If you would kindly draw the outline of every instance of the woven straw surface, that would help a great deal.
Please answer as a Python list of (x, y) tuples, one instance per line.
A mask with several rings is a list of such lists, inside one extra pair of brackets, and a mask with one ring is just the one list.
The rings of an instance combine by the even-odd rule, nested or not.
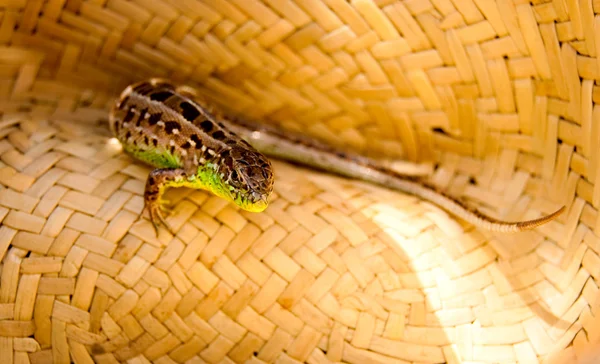
[[(0, 357), (2, 363), (245, 363), (414, 363), (571, 363), (583, 359), (600, 339), (600, 215), (600, 148), (600, 94), (594, 80), (600, 79), (600, 2), (589, 0), (187, 0), (0, 0)], [(276, 162), (276, 197), (265, 213), (250, 214), (203, 192), (177, 188), (167, 193), (176, 210), (170, 221), (179, 234), (156, 237), (142, 210), (143, 185), (149, 169), (125, 156), (109, 138), (106, 122), (108, 106), (125, 85), (153, 75), (192, 85), (223, 107), (371, 155), (439, 163), (431, 181), (455, 195), (467, 197), (491, 215), (512, 220), (537, 217), (565, 203), (568, 213), (537, 230), (513, 235), (493, 235), (465, 224), (414, 197)]]

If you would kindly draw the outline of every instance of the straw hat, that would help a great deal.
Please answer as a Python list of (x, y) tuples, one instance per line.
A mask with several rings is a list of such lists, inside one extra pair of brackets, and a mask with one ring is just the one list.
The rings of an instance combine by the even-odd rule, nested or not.
[[(600, 4), (591, 0), (518, 1), (468, 0), (176, 0), (40, 1), (0, 0), (0, 356), (2, 363), (329, 363), (572, 363), (593, 360), (600, 333), (600, 217), (600, 156), (599, 61)], [(431, 182), (494, 217), (510, 220), (536, 218), (566, 204), (566, 214), (536, 230), (515, 234), (493, 234), (470, 225), (413, 196), (275, 161), (276, 187), (273, 201), (265, 213), (247, 213), (201, 190), (171, 189), (167, 196), (176, 210), (170, 221), (179, 234), (156, 237), (143, 209), (143, 186), (150, 169), (124, 155), (107, 128), (108, 109), (123, 87), (147, 77), (162, 77), (190, 87), (225, 109), (373, 157), (424, 168)]]

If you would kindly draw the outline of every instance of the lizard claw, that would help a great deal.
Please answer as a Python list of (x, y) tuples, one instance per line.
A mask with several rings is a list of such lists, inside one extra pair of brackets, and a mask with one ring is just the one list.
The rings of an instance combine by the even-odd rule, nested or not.
[(164, 211), (168, 216), (171, 212), (171, 210), (163, 205), (162, 201), (156, 201), (156, 202), (148, 204), (148, 209), (150, 220), (155, 230), (157, 237), (159, 233), (158, 230), (161, 223), (172, 235), (176, 235), (174, 229), (168, 224), (163, 215)]
[(172, 208), (171, 208), (167, 206), (170, 202), (167, 200), (162, 200), (159, 204), (158, 202), (159, 208), (160, 210), (165, 213), (167, 217), (171, 215), (173, 211)]
[(145, 208), (148, 209), (150, 221), (154, 227), (157, 237), (160, 224), (164, 225), (167, 230), (173, 235), (175, 235), (175, 231), (166, 221), (163, 212), (167, 216), (171, 214), (171, 210), (165, 205), (166, 201), (162, 199), (162, 196), (165, 188), (175, 183), (185, 177), (185, 171), (182, 169), (155, 169), (148, 176), (144, 193)]

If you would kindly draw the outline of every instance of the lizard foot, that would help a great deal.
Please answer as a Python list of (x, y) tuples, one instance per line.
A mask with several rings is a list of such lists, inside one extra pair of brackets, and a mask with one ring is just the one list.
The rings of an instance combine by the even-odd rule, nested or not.
[(147, 204), (147, 208), (149, 213), (150, 220), (155, 230), (156, 235), (158, 236), (159, 225), (161, 224), (173, 235), (175, 235), (175, 231), (167, 222), (163, 213), (168, 217), (172, 212), (172, 210), (164, 205), (164, 201), (154, 201), (156, 202)]
[(169, 232), (173, 235), (175, 235), (174, 229), (167, 223), (163, 214), (170, 215), (172, 211), (164, 204), (169, 202), (162, 199), (163, 191), (166, 187), (172, 185), (185, 177), (185, 171), (182, 169), (155, 169), (148, 176), (144, 193), (145, 208), (148, 209), (150, 220), (154, 227), (157, 237), (158, 235), (158, 229), (160, 224), (164, 225)]

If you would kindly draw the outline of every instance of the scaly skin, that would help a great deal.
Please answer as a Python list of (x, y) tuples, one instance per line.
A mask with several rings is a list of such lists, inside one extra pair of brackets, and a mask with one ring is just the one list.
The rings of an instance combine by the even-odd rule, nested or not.
[(144, 196), (145, 205), (157, 235), (160, 222), (172, 233), (175, 233), (166, 221), (163, 212), (169, 212), (164, 206), (161, 197), (167, 187), (184, 187), (207, 190), (218, 196), (230, 201), (248, 211), (257, 212), (263, 211), (267, 207), (269, 197), (273, 189), (273, 175), (270, 161), (246, 142), (222, 126), (214, 117), (198, 104), (181, 93), (177, 93), (174, 87), (160, 79), (151, 79), (130, 86), (125, 89), (111, 111), (109, 121), (112, 132), (121, 143), (126, 153), (156, 168), (152, 171), (147, 179)]
[[(167, 226), (161, 214), (160, 198), (165, 187), (178, 186), (205, 189), (236, 204), (245, 210), (257, 212), (263, 211), (268, 206), (268, 198), (273, 188), (272, 166), (263, 154), (299, 163), (347, 177), (360, 179), (418, 196), (437, 205), (480, 228), (498, 232), (516, 232), (533, 229), (554, 219), (565, 210), (564, 206), (552, 213), (533, 220), (513, 222), (499, 220), (483, 214), (461, 201), (430, 185), (420, 178), (389, 169), (376, 161), (362, 156), (337, 150), (302, 135), (226, 115), (213, 104), (208, 103), (193, 89), (183, 86), (176, 87), (158, 78), (128, 86), (111, 112), (110, 122), (111, 128), (129, 154), (158, 168), (151, 173), (146, 186), (145, 202), (156, 229), (158, 220)], [(153, 116), (146, 116), (146, 110)]]

